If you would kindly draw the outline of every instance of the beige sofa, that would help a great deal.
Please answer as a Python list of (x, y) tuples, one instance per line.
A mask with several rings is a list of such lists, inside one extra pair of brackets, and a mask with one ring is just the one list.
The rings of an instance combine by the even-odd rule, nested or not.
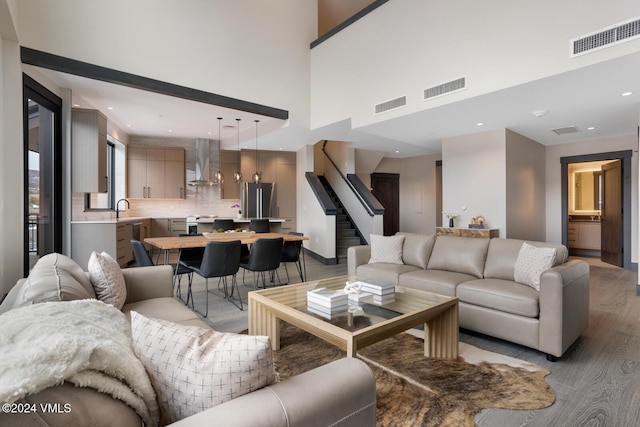
[[(375, 424), (376, 395), (375, 380), (367, 365), (357, 359), (345, 358), (283, 381), (249, 393), (179, 421), (174, 425), (185, 426), (220, 425), (231, 426), (359, 426)], [(33, 405), (59, 403), (71, 411), (24, 413), (0, 413), (0, 426), (54, 426), (89, 425), (93, 427), (106, 426), (141, 426), (141, 420), (135, 411), (121, 401), (90, 388), (74, 386), (65, 382), (24, 398), (17, 402)], [(173, 297), (172, 270), (169, 266), (123, 269), (127, 292), (126, 301), (122, 311), (128, 315), (132, 310), (148, 317), (163, 319), (186, 325), (194, 325), (209, 328), (198, 316)], [(11, 316), (11, 309), (25, 304), (25, 298), (33, 298), (37, 301), (54, 301), (76, 299), (91, 290), (83, 280), (84, 289), (68, 285), (76, 279), (82, 281), (77, 269), (84, 274), (71, 259), (58, 255), (54, 274), (49, 277), (33, 278), (31, 288), (23, 287), (25, 279), (20, 281), (0, 306), (0, 315)], [(59, 274), (65, 265), (73, 277)]]
[(562, 356), (568, 348), (588, 328), (589, 314), (589, 266), (585, 261), (569, 260), (567, 248), (558, 244), (535, 242), (527, 242), (533, 246), (556, 248), (554, 266), (540, 275), (540, 292), (533, 288), (516, 282), (514, 278), (514, 266), (524, 241), (513, 239), (486, 239), (448, 236), (431, 236), (408, 233), (397, 233), (405, 236), (402, 251), (403, 264), (375, 263), (370, 264), (371, 246), (356, 246), (348, 249), (348, 273), (359, 277), (382, 280), (402, 286), (458, 297), (460, 327), (523, 345), (545, 353), (550, 361)]

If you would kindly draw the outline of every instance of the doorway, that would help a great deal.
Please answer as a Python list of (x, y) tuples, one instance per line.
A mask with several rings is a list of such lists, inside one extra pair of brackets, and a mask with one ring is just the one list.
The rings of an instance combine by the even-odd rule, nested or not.
[(393, 235), (399, 231), (399, 174), (379, 173), (373, 173), (371, 176), (372, 193), (384, 207), (383, 226), (383, 234), (386, 236)]
[(631, 162), (632, 150), (626, 151), (594, 154), (561, 158), (562, 198), (562, 243), (568, 247), (571, 254), (587, 256), (598, 256), (604, 262), (631, 270)]
[(53, 252), (62, 252), (62, 180), (61, 119), (62, 100), (27, 75), (23, 75), (23, 113), (24, 135), (24, 190), (25, 194), (24, 221), (24, 272), (25, 278), (38, 259), (44, 255)]

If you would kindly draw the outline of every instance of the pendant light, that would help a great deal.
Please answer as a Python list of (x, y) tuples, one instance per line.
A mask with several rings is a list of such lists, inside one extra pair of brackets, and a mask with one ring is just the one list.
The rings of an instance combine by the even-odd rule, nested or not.
[[(219, 163), (219, 167), (221, 163), (221, 125), (222, 117), (218, 117), (219, 131), (218, 145)], [(218, 184), (222, 184), (224, 181), (223, 175), (220, 169), (219, 169), (217, 173), (215, 175), (215, 179)]]
[(254, 120), (256, 124), (256, 171), (253, 176), (253, 180), (255, 184), (260, 184), (261, 180), (261, 172), (258, 172), (258, 126), (259, 120)]
[(240, 152), (239, 143), (240, 123), (241, 119), (237, 117), (236, 122), (237, 120), (237, 143), (238, 163), (238, 168), (234, 174), (233, 176), (234, 178), (234, 183), (238, 183), (242, 182), (242, 175), (239, 169), (240, 161)]

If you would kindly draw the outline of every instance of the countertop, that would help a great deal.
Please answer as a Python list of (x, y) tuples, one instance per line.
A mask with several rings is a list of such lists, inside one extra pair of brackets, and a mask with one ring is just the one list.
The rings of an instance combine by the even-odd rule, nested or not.
[(123, 217), (118, 219), (96, 220), (77, 220), (71, 221), (71, 224), (115, 224), (133, 222), (141, 221), (151, 219), (150, 217)]
[[(212, 223), (217, 219), (233, 219), (235, 223), (249, 223), (251, 220), (251, 218), (242, 218), (221, 217), (217, 218), (201, 218), (195, 221), (198, 223)], [(262, 219), (267, 219), (272, 223), (282, 223), (286, 221), (285, 219), (279, 218), (274, 218), (270, 217), (268, 218), (264, 218)]]

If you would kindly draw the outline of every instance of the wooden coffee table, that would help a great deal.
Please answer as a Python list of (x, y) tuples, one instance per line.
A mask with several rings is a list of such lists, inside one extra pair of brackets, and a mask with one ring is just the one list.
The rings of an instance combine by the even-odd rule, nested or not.
[(365, 315), (355, 317), (351, 323), (346, 314), (326, 319), (307, 312), (307, 291), (318, 288), (342, 289), (347, 281), (357, 281), (358, 277), (348, 276), (340, 276), (331, 278), (249, 292), (248, 301), (249, 309), (248, 318), (249, 334), (270, 336), (273, 350), (280, 349), (280, 319), (347, 351), (347, 357), (354, 357), (358, 350), (419, 325), (424, 325), (424, 353), (426, 357), (454, 359), (458, 357), (458, 298), (397, 286), (394, 302), (381, 305), (370, 303), (361, 305)]

